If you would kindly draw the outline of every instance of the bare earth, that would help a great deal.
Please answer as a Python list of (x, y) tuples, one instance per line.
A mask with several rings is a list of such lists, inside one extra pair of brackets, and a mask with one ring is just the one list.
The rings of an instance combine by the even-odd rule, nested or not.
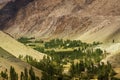
[[(1, 27), (3, 27), (3, 29), (2, 30), (14, 37), (17, 38), (21, 36), (30, 36), (43, 39), (59, 38), (70, 39), (79, 39), (87, 42), (100, 41), (105, 42), (112, 41), (114, 38), (116, 41), (120, 41), (120, 4), (119, 6), (120, 2), (119, 0), (36, 0), (32, 2), (31, 2), (27, 5), (26, 6), (21, 8), (16, 14), (16, 15), (7, 22), (6, 18), (5, 21), (4, 20), (7, 16), (8, 15), (12, 15), (10, 14), (2, 13), (5, 15), (1, 15), (0, 18), (3, 20), (0, 24), (2, 23), (3, 23)], [(9, 10), (7, 11), (10, 12), (8, 7), (5, 8)], [(2, 22), (5, 22), (6, 20), (6, 23), (5, 24)]]
[(13, 55), (18, 58), (20, 54), (21, 55), (24, 56), (28, 55), (31, 56), (36, 59), (39, 60), (43, 58), (44, 54), (34, 50), (29, 47), (25, 46), (24, 44), (20, 43), (8, 35), (4, 33), (1, 31), (0, 32), (0, 47), (7, 51)]

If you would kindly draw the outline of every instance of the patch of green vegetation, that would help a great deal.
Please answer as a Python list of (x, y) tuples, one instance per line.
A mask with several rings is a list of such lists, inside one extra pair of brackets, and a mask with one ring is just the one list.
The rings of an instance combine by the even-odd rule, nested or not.
[[(104, 58), (106, 54), (104, 53), (103, 55), (103, 51), (100, 49), (95, 49), (96, 46), (102, 43), (98, 42), (94, 42), (91, 44), (85, 43), (79, 40), (68, 40), (56, 39), (52, 39), (52, 40), (45, 42), (44, 41), (41, 43), (40, 42), (40, 46), (42, 43), (43, 46), (41, 46), (40, 47), (38, 43), (33, 49), (37, 50), (38, 51), (46, 54), (51, 57), (44, 57), (43, 60), (39, 61), (38, 61), (30, 56), (25, 56), (27, 57), (21, 58), (30, 64), (43, 71), (43, 75), (42, 80), (72, 80), (74, 78), (79, 78), (81, 80), (85, 79), (86, 80), (94, 79), (103, 80), (105, 78), (106, 80), (111, 79), (113, 79), (113, 76), (116, 74), (109, 63), (105, 65), (104, 63), (100, 64), (100, 61)], [(63, 74), (64, 70), (64, 68), (63, 66), (68, 64), (69, 63), (71, 64), (68, 72), (66, 73), (68, 74)], [(79, 62), (74, 62), (74, 60), (76, 60)], [(36, 44), (37, 43), (31, 42), (34, 44)]]
[[(20, 78), (18, 77), (18, 73), (16, 72), (14, 67), (11, 66), (10, 68), (10, 72), (8, 73), (7, 68), (5, 71), (1, 71), (0, 76), (0, 77), (4, 78), (1, 80), (40, 80), (39, 77), (37, 77), (32, 67), (31, 67), (28, 72), (27, 68), (26, 67), (22, 73), (21, 71)], [(9, 76), (7, 75), (9, 74)]]
[(60, 57), (56, 58), (52, 57), (44, 56), (43, 60), (37, 61), (35, 58), (34, 60), (31, 56), (27, 56), (23, 58), (25, 61), (39, 69), (43, 71), (42, 73), (43, 75), (41, 79), (44, 80), (67, 80), (65, 79), (69, 80), (73, 80), (73, 78), (78, 78), (80, 80), (88, 80), (92, 79), (105, 80), (103, 79), (107, 80), (111, 79), (114, 80), (114, 75), (116, 74), (115, 72), (112, 68), (111, 64), (109, 63), (106, 64), (102, 63), (97, 63), (97, 64), (92, 61), (92, 59), (87, 59), (87, 58), (83, 60), (78, 60), (78, 62), (77, 63), (73, 61), (69, 62), (71, 63), (70, 68), (68, 72), (68, 74), (63, 74), (64, 68), (63, 69), (64, 61), (59, 58)]
[(18, 39), (18, 41), (25, 44), (30, 43), (32, 42), (29, 40), (33, 39), (31, 38), (22, 37)]
[(28, 38), (26, 37), (20, 37), (22, 38), (18, 38), (18, 41), (24, 44), (28, 44), (28, 45), (32, 43), (34, 43), (32, 46), (36, 43), (36, 44), (39, 43), (43, 43), (43, 41), (41, 40), (35, 40), (35, 38), (33, 37)]

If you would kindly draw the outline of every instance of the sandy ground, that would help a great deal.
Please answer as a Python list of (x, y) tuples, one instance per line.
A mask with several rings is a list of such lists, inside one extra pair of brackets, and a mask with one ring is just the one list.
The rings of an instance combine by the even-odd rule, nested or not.
[(39, 60), (43, 58), (44, 54), (34, 50), (29, 47), (25, 46), (25, 45), (20, 43), (9, 36), (5, 34), (1, 31), (0, 32), (0, 47), (4, 49), (16, 57), (19, 57), (19, 55), (23, 55), (24, 56), (28, 55), (31, 56), (36, 59)]

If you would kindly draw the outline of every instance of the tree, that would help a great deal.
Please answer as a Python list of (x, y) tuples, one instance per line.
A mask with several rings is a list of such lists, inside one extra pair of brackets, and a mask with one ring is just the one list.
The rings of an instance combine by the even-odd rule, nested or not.
[(15, 71), (14, 67), (11, 66), (10, 69), (10, 80), (18, 80), (18, 75)]
[(115, 42), (114, 38), (112, 42), (115, 43)]
[(27, 68), (24, 69), (24, 73), (25, 77), (24, 80), (28, 80), (28, 73)]
[(25, 77), (23, 72), (21, 72), (20, 79), (20, 80), (24, 80), (24, 76)]
[(36, 77), (32, 67), (31, 67), (29, 71), (30, 79), (31, 80), (36, 80)]
[(5, 80), (9, 80), (8, 79), (7, 69), (3, 72), (2, 70), (0, 74), (2, 78), (7, 79)]

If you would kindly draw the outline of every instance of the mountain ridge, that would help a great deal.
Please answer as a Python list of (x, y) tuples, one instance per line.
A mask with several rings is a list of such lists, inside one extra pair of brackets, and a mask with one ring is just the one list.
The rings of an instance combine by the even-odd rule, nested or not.
[[(9, 34), (15, 38), (20, 38), (18, 37), (24, 36), (29, 37), (29, 36), (42, 39), (62, 38), (67, 39), (78, 39), (89, 42), (98, 41), (105, 42), (112, 41), (114, 38), (116, 41), (120, 41), (119, 40), (117, 37), (119, 37), (120, 32), (116, 30), (119, 29), (119, 21), (120, 11), (119, 0), (101, 0), (56, 0), (45, 0), (47, 1), (41, 0), (35, 0), (31, 2), (24, 7), (24, 6), (20, 9), (19, 10), (14, 18), (10, 19), (6, 24), (3, 24), (3, 31)], [(116, 31), (118, 35), (116, 37), (114, 36), (112, 35), (116, 34)], [(103, 35), (102, 37), (98, 37), (99, 34)], [(108, 31), (109, 28), (112, 31)], [(89, 37), (85, 38), (87, 37), (85, 36), (91, 36)], [(112, 25), (111, 26), (111, 27), (108, 26)], [(106, 33), (107, 30), (108, 33)], [(113, 28), (115, 27), (116, 29)]]

